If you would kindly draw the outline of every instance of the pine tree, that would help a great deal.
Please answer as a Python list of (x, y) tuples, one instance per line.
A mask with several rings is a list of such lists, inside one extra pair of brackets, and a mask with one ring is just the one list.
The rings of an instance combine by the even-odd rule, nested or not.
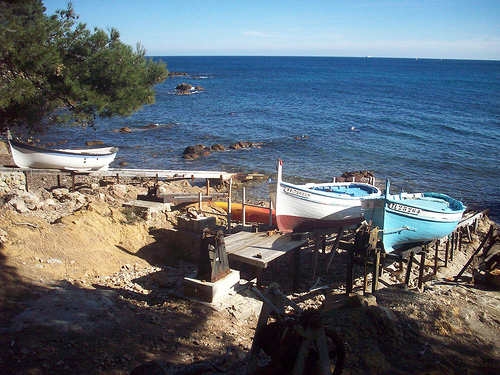
[(155, 97), (154, 85), (167, 78), (168, 72), (164, 63), (146, 59), (144, 49), (139, 43), (135, 49), (121, 42), (119, 32), (114, 29), (107, 31), (96, 28), (92, 31), (88, 30), (85, 24), (79, 22), (70, 2), (67, 9), (58, 11), (55, 15), (47, 16), (41, 0), (0, 0), (0, 131), (23, 126), (36, 129), (55, 124), (76, 123), (83, 126), (92, 125), (97, 117), (129, 116), (143, 106), (154, 103)]

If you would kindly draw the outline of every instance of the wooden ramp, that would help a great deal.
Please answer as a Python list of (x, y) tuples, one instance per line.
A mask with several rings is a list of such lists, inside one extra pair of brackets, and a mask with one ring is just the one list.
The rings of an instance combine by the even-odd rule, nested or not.
[(188, 179), (218, 179), (227, 180), (233, 178), (240, 178), (243, 174), (218, 171), (174, 170), (140, 169), (112, 168), (101, 171), (78, 171), (51, 169), (36, 169), (32, 168), (28, 169), (23, 169), (13, 166), (0, 166), (0, 172), (6, 172), (21, 171), (27, 174), (41, 174), (64, 175), (84, 175), (108, 177), (128, 177), (132, 178), (136, 177), (153, 178)]
[(110, 168), (108, 170), (102, 171), (94, 171), (90, 172), (90, 176), (96, 176), (113, 177), (117, 175), (124, 177), (136, 177), (159, 178), (198, 179), (218, 179), (227, 180), (232, 178), (236, 178), (239, 174), (219, 171), (207, 171), (173, 170), (138, 169)]

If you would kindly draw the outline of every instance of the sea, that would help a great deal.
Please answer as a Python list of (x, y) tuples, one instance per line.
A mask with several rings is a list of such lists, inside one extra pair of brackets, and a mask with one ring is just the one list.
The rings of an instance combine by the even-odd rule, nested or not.
[[(176, 76), (156, 85), (156, 103), (145, 107), (130, 117), (98, 120), (95, 128), (63, 127), (40, 136), (42, 143), (65, 141), (65, 147), (81, 147), (89, 140), (99, 140), (120, 149), (113, 167), (160, 169), (205, 170), (264, 174), (265, 179), (246, 188), (246, 195), (252, 199), (268, 199), (266, 180), (276, 177), (277, 160), (282, 158), (284, 180), (292, 182), (327, 182), (347, 171), (372, 171), (382, 188), (388, 178), (391, 182), (391, 192), (417, 192), (430, 191), (448, 194), (474, 209), (489, 209), (491, 218), (500, 223), (500, 61), (486, 61), (394, 58), (199, 56), (161, 56), (152, 59), (165, 61), (170, 72), (184, 72), (188, 76)], [(194, 161), (182, 159), (184, 148), (197, 144), (230, 146), (240, 141), (260, 143), (259, 147), (218, 151)], [(199, 88), (191, 90), (191, 95), (176, 95), (176, 85), (186, 83)], [(131, 132), (116, 132), (123, 127), (129, 128)]]

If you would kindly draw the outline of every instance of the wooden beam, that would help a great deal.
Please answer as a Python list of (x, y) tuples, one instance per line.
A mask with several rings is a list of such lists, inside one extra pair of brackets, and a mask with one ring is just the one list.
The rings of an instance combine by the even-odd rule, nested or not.
[(472, 262), (474, 258), (481, 250), (485, 245), (492, 235), (495, 228), (495, 225), (491, 225), (489, 230), (487, 234), (478, 248), (473, 254), (468, 261), (464, 266), (460, 272), (454, 277), (454, 282), (458, 281), (470, 265)]

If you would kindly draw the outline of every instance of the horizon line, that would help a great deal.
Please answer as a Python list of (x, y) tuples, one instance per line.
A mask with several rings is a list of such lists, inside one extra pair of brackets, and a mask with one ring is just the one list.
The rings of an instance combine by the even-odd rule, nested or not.
[(211, 54), (191, 54), (183, 55), (179, 54), (167, 55), (148, 54), (144, 57), (210, 57), (270, 57), (274, 58), (279, 57), (310, 58), (348, 58), (371, 59), (394, 59), (417, 60), (449, 60), (472, 61), (479, 61), (500, 62), (500, 59), (489, 59), (467, 58), (453, 58), (425, 57), (401, 57), (379, 56), (373, 56), (369, 55), (363, 56), (344, 56), (322, 55), (233, 55)]

